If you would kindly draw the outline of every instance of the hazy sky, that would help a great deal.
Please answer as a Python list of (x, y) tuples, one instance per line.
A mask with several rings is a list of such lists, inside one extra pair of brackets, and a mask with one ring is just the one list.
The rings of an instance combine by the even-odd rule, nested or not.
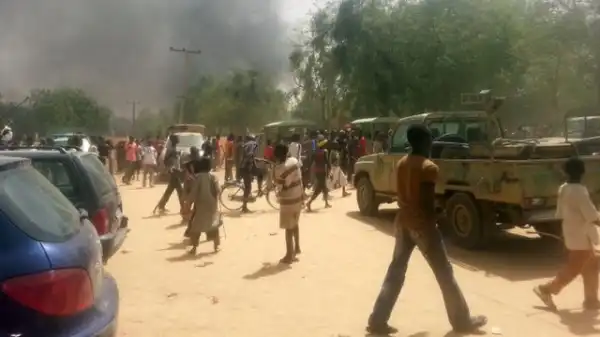
[(183, 89), (183, 54), (169, 52), (169, 47), (201, 49), (203, 54), (193, 58), (195, 71), (199, 73), (222, 73), (236, 67), (250, 67), (274, 74), (283, 80), (288, 69), (287, 59), (291, 46), (292, 28), (305, 20), (314, 3), (308, 0), (66, 0), (0, 0), (0, 92), (12, 100), (22, 98), (31, 87), (77, 86), (90, 91), (102, 102), (120, 111), (127, 109), (126, 100), (140, 100), (143, 106), (168, 106)]

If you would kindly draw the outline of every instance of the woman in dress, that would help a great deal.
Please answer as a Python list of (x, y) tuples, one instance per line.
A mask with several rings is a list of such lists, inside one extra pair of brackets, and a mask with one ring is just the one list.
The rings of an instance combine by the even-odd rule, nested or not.
[(202, 157), (197, 160), (193, 161), (194, 171), (194, 178), (191, 182), (190, 192), (185, 199), (185, 209), (190, 215), (189, 225), (187, 233), (191, 241), (192, 248), (189, 254), (196, 254), (197, 247), (202, 233), (207, 233), (207, 239), (213, 241), (214, 251), (218, 251), (220, 243), (219, 229), (221, 220), (218, 208), (218, 197), (220, 189), (218, 180), (214, 175), (210, 173), (211, 167), (211, 162), (207, 157)]

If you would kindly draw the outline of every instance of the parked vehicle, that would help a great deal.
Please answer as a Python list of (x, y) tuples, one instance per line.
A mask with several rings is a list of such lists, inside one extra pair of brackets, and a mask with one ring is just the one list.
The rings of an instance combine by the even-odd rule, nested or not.
[(301, 137), (310, 132), (318, 130), (319, 126), (314, 122), (306, 120), (284, 120), (282, 121), (272, 122), (263, 126), (260, 136), (257, 140), (259, 146), (258, 153), (261, 157), (265, 148), (267, 140), (274, 142), (288, 138), (295, 134), (299, 134)]
[(352, 128), (361, 130), (362, 134), (367, 141), (367, 149), (368, 153), (373, 153), (373, 143), (376, 139), (376, 137), (382, 138), (383, 134), (386, 139), (390, 129), (394, 129), (400, 120), (400, 117), (372, 117), (370, 118), (365, 118), (354, 120), (350, 124)]
[[(357, 189), (357, 201), (360, 212), (366, 215), (374, 215), (381, 203), (394, 201), (396, 197), (396, 178), (394, 171), (396, 162), (410, 151), (405, 132), (412, 124), (424, 124), (428, 126), (434, 138), (431, 156), (440, 169), (436, 190), (438, 208), (445, 210), (445, 216), (440, 223), (441, 228), (449, 233), (458, 244), (465, 248), (483, 248), (499, 229), (506, 229), (516, 226), (532, 226), (541, 232), (560, 235), (560, 220), (555, 217), (556, 195), (559, 186), (563, 183), (562, 166), (569, 157), (579, 154), (578, 143), (546, 139), (522, 140), (506, 139), (499, 120), (494, 113), (501, 104), (503, 99), (491, 97), (488, 91), (478, 95), (466, 96), (465, 103), (481, 105), (482, 110), (472, 111), (430, 112), (401, 119), (391, 140), (391, 148), (385, 153), (374, 154), (361, 157), (355, 164), (354, 184)], [(586, 173), (585, 181), (592, 198), (597, 204), (600, 200), (600, 162), (600, 156), (586, 155), (580, 156), (586, 163)]]
[(206, 128), (204, 125), (200, 124), (176, 124), (168, 127), (166, 133), (169, 134), (175, 133), (184, 132), (196, 133), (205, 134), (205, 130)]
[(78, 151), (72, 151), (59, 147), (0, 147), (0, 156), (7, 156), (29, 158), (32, 162), (32, 166), (36, 169), (61, 191), (66, 198), (77, 208), (86, 210), (100, 237), (103, 249), (103, 261), (107, 262), (121, 247), (128, 232), (128, 218), (123, 215), (123, 206), (119, 191), (113, 177), (101, 162), (96, 154)]
[(81, 138), (82, 142), (81, 150), (84, 152), (89, 152), (92, 148), (93, 143), (90, 138), (86, 135), (82, 133), (63, 133), (61, 134), (54, 134), (50, 137), (53, 139), (55, 146), (69, 146), (69, 139), (74, 136), (78, 136)]
[(111, 337), (116, 335), (119, 304), (118, 288), (114, 279), (103, 270), (101, 244), (98, 236), (85, 210), (78, 211), (64, 195), (35, 169), (27, 159), (0, 156), (0, 258), (0, 336), (88, 337), (92, 336)]
[[(176, 132), (172, 134), (178, 135), (179, 141), (175, 149), (181, 153), (180, 161), (183, 163), (189, 160), (190, 150), (193, 146), (199, 149), (201, 155), (203, 154), (202, 147), (206, 139), (202, 133), (194, 132)], [(168, 137), (161, 152), (158, 157), (158, 167), (159, 165), (158, 180), (166, 180), (167, 173), (164, 164), (164, 160), (167, 150), (171, 145)]]

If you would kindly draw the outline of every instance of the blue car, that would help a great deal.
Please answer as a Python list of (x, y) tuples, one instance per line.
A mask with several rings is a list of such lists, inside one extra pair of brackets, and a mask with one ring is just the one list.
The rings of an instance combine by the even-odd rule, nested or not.
[(0, 157), (0, 337), (108, 337), (116, 335), (119, 303), (118, 287), (114, 279), (103, 270), (102, 247), (97, 233), (84, 210), (78, 211), (66, 197), (42, 175), (32, 167), (30, 161), (24, 158)]

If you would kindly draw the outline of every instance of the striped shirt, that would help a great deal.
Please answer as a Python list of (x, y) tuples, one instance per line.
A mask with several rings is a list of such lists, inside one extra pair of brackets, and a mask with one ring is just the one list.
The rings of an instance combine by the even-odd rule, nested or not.
[(275, 184), (281, 188), (279, 195), (280, 211), (297, 211), (301, 210), (303, 201), (303, 195), (302, 176), (298, 160), (294, 157), (290, 157), (283, 163), (275, 165), (273, 172)]

